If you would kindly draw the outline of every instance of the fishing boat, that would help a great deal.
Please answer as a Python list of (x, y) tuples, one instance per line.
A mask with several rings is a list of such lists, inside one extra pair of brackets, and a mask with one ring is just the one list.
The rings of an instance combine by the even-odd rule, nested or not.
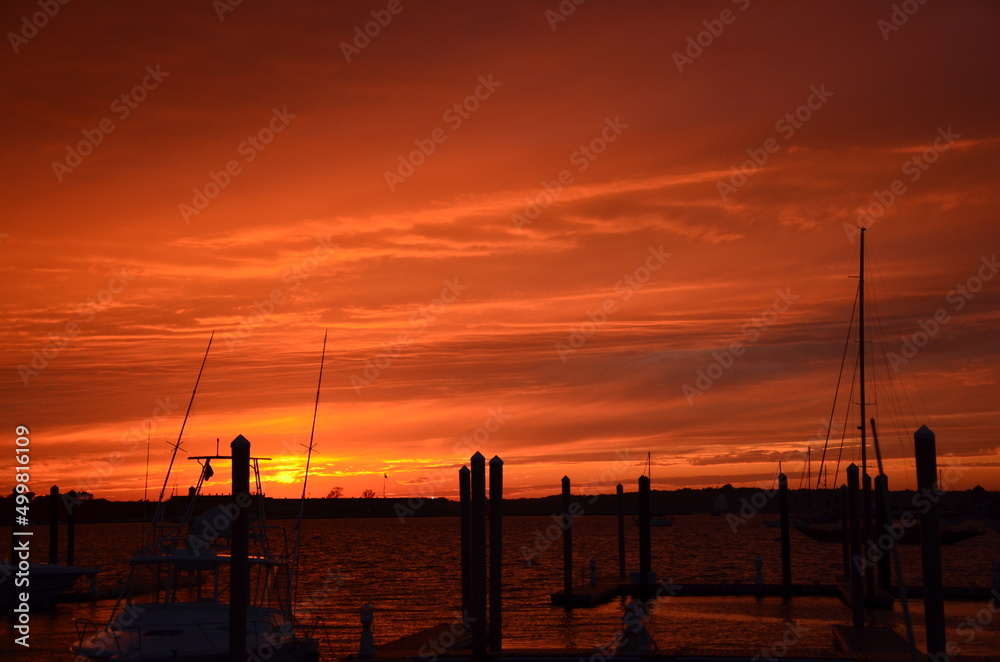
[[(150, 662), (156, 660), (228, 660), (234, 511), (244, 507), (253, 512), (249, 535), (250, 599), (246, 611), (246, 649), (275, 651), (275, 660), (317, 660), (316, 640), (300, 633), (292, 616), (292, 555), (289, 549), (273, 550), (272, 540), (288, 540), (282, 532), (266, 525), (263, 514), (263, 494), (258, 492), (244, 504), (229, 500), (211, 505), (194, 517), (203, 484), (214, 474), (211, 463), (230, 461), (233, 457), (216, 454), (189, 458), (203, 463), (197, 488), (190, 494), (185, 515), (175, 522), (165, 518), (155, 523), (147, 545), (130, 560), (130, 573), (112, 619), (103, 629), (87, 619), (76, 619), (78, 642), (70, 648), (74, 654), (90, 660), (112, 659), (123, 662)], [(259, 462), (267, 458), (251, 458), (251, 466), (256, 482), (260, 486)], [(153, 588), (139, 603), (135, 587)], [(194, 583), (180, 580), (194, 576)]]
[[(318, 641), (297, 620), (293, 612), (298, 539), (292, 547), (284, 529), (266, 524), (260, 463), (270, 458), (250, 457), (250, 442), (241, 435), (232, 441), (232, 455), (216, 453), (189, 457), (201, 466), (197, 485), (189, 490), (187, 498), (162, 501), (180, 444), (180, 434), (172, 455), (150, 532), (141, 550), (130, 559), (130, 573), (108, 623), (101, 626), (88, 619), (75, 619), (77, 642), (70, 649), (80, 659), (125, 662), (154, 662), (170, 660), (209, 662), (230, 660), (230, 646), (245, 645), (244, 659), (308, 662), (319, 660)], [(215, 475), (213, 464), (230, 463), (233, 469), (233, 496), (203, 496), (202, 487)], [(240, 628), (240, 604), (245, 605), (245, 636), (230, 638), (231, 623)], [(251, 495), (250, 477), (257, 489)], [(185, 506), (179, 516), (177, 505)]]

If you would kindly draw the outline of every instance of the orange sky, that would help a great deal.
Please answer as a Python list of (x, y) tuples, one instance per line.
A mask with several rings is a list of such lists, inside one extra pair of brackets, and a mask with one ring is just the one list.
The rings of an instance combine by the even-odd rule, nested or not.
[[(33, 488), (87, 489), (109, 499), (141, 496), (150, 429), (153, 486), (158, 485), (212, 329), (217, 333), (184, 437), (184, 451), (203, 455), (243, 433), (271, 463), (272, 496), (298, 494), (324, 328), (330, 333), (310, 493), (319, 497), (338, 484), (352, 497), (369, 488), (395, 496), (455, 494), (455, 470), (476, 450), (504, 457), (510, 495), (552, 494), (565, 473), (579, 486), (633, 485), (651, 451), (654, 488), (770, 484), (779, 458), (797, 485), (802, 453), (829, 414), (857, 281), (856, 225), (868, 221), (873, 293), (884, 339), (871, 345), (879, 388), (869, 386), (895, 488), (913, 484), (911, 432), (924, 423), (936, 431), (942, 460), (960, 466), (953, 486), (1000, 488), (998, 369), (997, 188), (1000, 7), (989, 1), (904, 3), (913, 15), (893, 11), (893, 2), (781, 3), (755, 1), (584, 3), (562, 17), (559, 2), (241, 3), (218, 17), (220, 3), (68, 3), (46, 18), (36, 2), (8, 2), (2, 10), (4, 131), (0, 259), (4, 268), (2, 419), (8, 449), (17, 424), (31, 427)], [(891, 357), (935, 315), (948, 318), (905, 363)], [(192, 462), (183, 460), (173, 485), (193, 484)], [(693, 396), (700, 370), (718, 378)]]

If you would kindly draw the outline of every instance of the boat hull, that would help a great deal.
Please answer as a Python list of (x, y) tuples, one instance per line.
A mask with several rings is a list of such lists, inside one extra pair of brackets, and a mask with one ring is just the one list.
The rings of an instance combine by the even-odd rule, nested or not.
[[(159, 603), (129, 605), (116, 623), (89, 636), (81, 632), (79, 642), (69, 650), (88, 660), (114, 660), (118, 662), (154, 662), (170, 660), (197, 660), (202, 661), (229, 660), (229, 604)], [(248, 654), (256, 651), (257, 657), (278, 660), (318, 660), (318, 642), (313, 638), (297, 636), (279, 610), (251, 606), (247, 611), (247, 626), (246, 637)]]

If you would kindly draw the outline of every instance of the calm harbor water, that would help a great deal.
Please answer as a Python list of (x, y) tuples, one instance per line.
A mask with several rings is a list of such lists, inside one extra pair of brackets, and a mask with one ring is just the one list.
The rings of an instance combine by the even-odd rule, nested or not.
[[(366, 602), (375, 607), (375, 640), (377, 645), (456, 617), (460, 605), (458, 523), (456, 518), (306, 520), (303, 527), (299, 604), (320, 618), (323, 659), (341, 658), (357, 651), (360, 634), (359, 607)], [(623, 605), (619, 600), (596, 608), (569, 610), (549, 605), (549, 594), (562, 588), (562, 540), (547, 537), (556, 530), (548, 517), (513, 517), (504, 519), (504, 643), (507, 648), (592, 648), (610, 643), (622, 626)], [(777, 641), (793, 642), (791, 651), (830, 650), (830, 624), (850, 622), (850, 612), (838, 600), (825, 598), (676, 598), (662, 599), (647, 627), (661, 651), (716, 649), (772, 651)], [(693, 515), (676, 517), (673, 527), (652, 529), (653, 569), (676, 583), (753, 583), (755, 557), (762, 557), (765, 583), (780, 583), (780, 544), (775, 529), (766, 528), (760, 515), (734, 533), (723, 517)], [(72, 660), (67, 647), (75, 641), (73, 617), (106, 621), (115, 600), (92, 603), (65, 603), (32, 615), (31, 651), (15, 646), (9, 619), (0, 646), (5, 658), (33, 660)], [(141, 523), (79, 525), (77, 529), (77, 565), (100, 565), (102, 585), (125, 578), (128, 558), (139, 542)], [(949, 638), (967, 654), (996, 654), (1000, 649), (1000, 614), (993, 615), (986, 602), (949, 602), (945, 612)], [(991, 561), (1000, 559), (1000, 533), (992, 531), (944, 550), (944, 581), (947, 586), (991, 586)], [(585, 516), (577, 520), (574, 529), (576, 578), (584, 582), (590, 557), (597, 559), (599, 575), (617, 572), (617, 523), (615, 517)], [(830, 583), (842, 564), (839, 545), (817, 543), (793, 531), (793, 580), (797, 583)], [(919, 547), (903, 546), (901, 551), (907, 584), (920, 584)], [(893, 611), (869, 613), (872, 622), (891, 626), (905, 635), (899, 604)], [(32, 544), (38, 561), (46, 560), (47, 543), (46, 527), (36, 527)], [(627, 522), (629, 569), (637, 565), (637, 527)], [(922, 603), (911, 602), (919, 640), (922, 646)], [(293, 522), (274, 522), (292, 529)]]

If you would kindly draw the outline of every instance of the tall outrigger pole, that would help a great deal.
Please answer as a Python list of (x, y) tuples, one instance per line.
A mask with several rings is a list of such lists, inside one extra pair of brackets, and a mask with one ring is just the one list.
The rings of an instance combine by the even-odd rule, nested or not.
[(171, 470), (176, 458), (177, 453), (181, 445), (183, 433), (192, 408), (197, 391), (207, 360), (214, 335), (214, 329), (210, 337), (189, 402), (188, 406), (179, 431), (177, 441), (173, 444), (171, 457), (158, 500), (157, 506), (153, 519), (154, 524), (151, 529), (149, 543), (153, 541), (156, 529), (156, 523), (161, 521), (165, 504), (162, 502), (169, 483)]
[(293, 576), (293, 589), (290, 599), (294, 601), (294, 595), (297, 591), (299, 551), (301, 536), (302, 522), (307, 494), (307, 485), (312, 453), (314, 446), (314, 436), (320, 396), (328, 332), (325, 331), (321, 356), (321, 360), (311, 429), (309, 443), (307, 449), (307, 457), (305, 471), (302, 484), (302, 491), (299, 510), (296, 523), (296, 539), (294, 551)]

